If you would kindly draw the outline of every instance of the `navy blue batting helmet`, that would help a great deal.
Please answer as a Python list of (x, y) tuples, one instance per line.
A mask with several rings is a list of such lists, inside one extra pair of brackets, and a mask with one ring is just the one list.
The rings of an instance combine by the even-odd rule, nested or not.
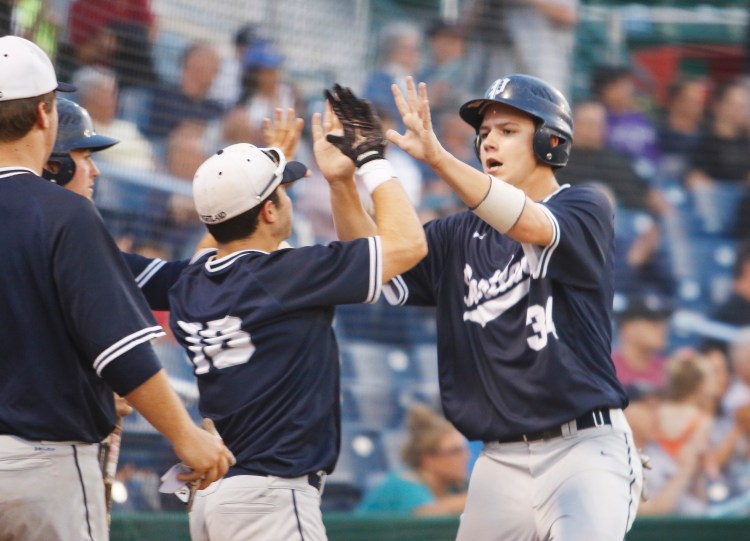
[[(468, 101), (460, 109), (460, 116), (478, 132), (484, 115), (488, 106), (494, 103), (503, 103), (531, 115), (537, 120), (537, 127), (533, 141), (533, 150), (538, 160), (555, 168), (566, 166), (569, 157), (573, 136), (572, 113), (569, 105), (562, 93), (541, 79), (528, 75), (514, 74), (496, 80), (488, 89), (483, 98)], [(553, 147), (550, 140), (551, 135), (557, 136), (560, 140), (558, 145)], [(479, 155), (480, 142), (477, 136), (475, 149)]]
[(71, 150), (78, 150), (89, 149), (94, 152), (106, 149), (118, 143), (117, 139), (97, 134), (94, 130), (92, 121), (87, 110), (71, 100), (59, 97), (57, 105), (59, 119), (57, 136), (52, 153), (47, 161), (59, 164), (56, 173), (45, 168), (43, 172), (44, 178), (51, 180), (62, 186), (70, 182), (75, 174), (76, 166), (70, 154)]

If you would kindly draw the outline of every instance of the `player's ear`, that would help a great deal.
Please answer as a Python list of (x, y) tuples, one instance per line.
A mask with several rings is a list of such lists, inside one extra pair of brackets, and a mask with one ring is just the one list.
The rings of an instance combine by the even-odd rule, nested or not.
[(560, 138), (556, 135), (551, 135), (550, 138), (550, 146), (553, 148), (558, 146), (561, 142)]
[(278, 213), (277, 208), (273, 200), (269, 199), (263, 202), (260, 212), (260, 216), (265, 222), (269, 223), (273, 223), (276, 221)]
[(49, 105), (43, 101), (39, 101), (36, 106), (36, 110), (37, 122), (43, 129), (48, 129), (51, 124), (51, 116), (53, 113), (53, 109), (55, 105), (54, 101), (51, 105)]
[(54, 174), (55, 174), (59, 173), (61, 169), (61, 165), (59, 162), (53, 161), (48, 161), (45, 166), (44, 168)]

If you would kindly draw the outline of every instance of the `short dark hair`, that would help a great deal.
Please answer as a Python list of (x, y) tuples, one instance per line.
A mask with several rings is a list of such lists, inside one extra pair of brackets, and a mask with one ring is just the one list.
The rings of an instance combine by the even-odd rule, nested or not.
[(22, 138), (27, 135), (34, 125), (37, 118), (36, 112), (37, 106), (40, 102), (44, 103), (49, 111), (51, 111), (56, 99), (55, 91), (50, 92), (39, 96), (8, 101), (0, 103), (0, 126), (2, 126), (2, 130), (0, 130), (0, 142), (11, 142)]
[(601, 97), (603, 91), (612, 84), (628, 77), (632, 76), (633, 72), (629, 67), (618, 65), (599, 65), (594, 70), (591, 79), (591, 89), (594, 96)]
[(274, 205), (278, 205), (280, 200), (277, 187), (264, 201), (252, 208), (226, 221), (214, 224), (206, 224), (209, 233), (214, 237), (217, 242), (222, 244), (248, 237), (256, 231), (258, 225), (260, 213), (266, 202), (271, 201)]

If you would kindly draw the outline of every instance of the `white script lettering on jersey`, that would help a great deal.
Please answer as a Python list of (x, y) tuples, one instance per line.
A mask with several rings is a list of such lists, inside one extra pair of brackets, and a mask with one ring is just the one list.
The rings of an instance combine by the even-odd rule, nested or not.
[(527, 259), (523, 257), (520, 261), (508, 265), (505, 269), (498, 270), (489, 278), (475, 279), (473, 270), (469, 264), (465, 264), (464, 275), (464, 280), (468, 290), (464, 300), (465, 304), (468, 309), (463, 316), (464, 321), (473, 321), (483, 326), (498, 317), (508, 309), (513, 306), (528, 294), (530, 282), (530, 271)]
[(206, 324), (180, 321), (177, 322), (181, 329), (187, 334), (186, 341), (192, 344), (188, 348), (191, 353), (196, 375), (207, 373), (212, 365), (218, 369), (247, 363), (255, 351), (250, 335), (241, 329), (241, 320), (233, 316), (227, 316), (220, 320), (211, 321)]

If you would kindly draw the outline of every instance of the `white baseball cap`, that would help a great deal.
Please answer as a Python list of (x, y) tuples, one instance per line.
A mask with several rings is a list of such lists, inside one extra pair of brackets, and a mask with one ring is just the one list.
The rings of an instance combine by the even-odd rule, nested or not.
[(44, 51), (33, 42), (17, 36), (5, 36), (0, 38), (0, 101), (7, 101), (40, 96), (55, 90), (67, 92), (72, 92), (77, 89), (72, 85), (58, 82), (52, 62)]
[(208, 224), (221, 223), (252, 209), (268, 197), (280, 184), (293, 182), (305, 176), (308, 168), (301, 163), (295, 161), (287, 162), (282, 151), (277, 148), (261, 148), (245, 143), (238, 143), (227, 147), (212, 155), (196, 171), (193, 181), (193, 196), (196, 209), (202, 222)]

